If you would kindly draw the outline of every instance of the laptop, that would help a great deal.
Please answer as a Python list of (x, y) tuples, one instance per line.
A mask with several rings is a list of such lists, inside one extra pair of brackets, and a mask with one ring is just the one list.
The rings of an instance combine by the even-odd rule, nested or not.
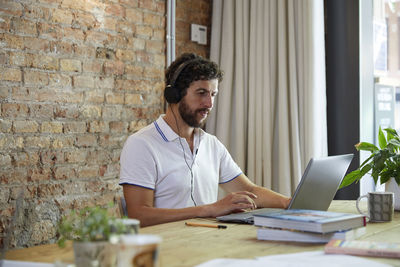
[[(326, 211), (329, 207), (351, 162), (354, 155), (352, 154), (346, 154), (344, 155), (330, 156), (316, 159), (312, 158), (309, 162), (305, 170), (301, 180), (297, 187), (289, 205), (287, 209), (300, 209), (321, 210)], [(268, 212), (275, 212), (282, 209), (268, 208), (264, 208), (240, 213), (235, 213), (217, 217), (217, 220), (225, 222), (231, 222), (253, 224), (253, 215), (257, 213)]]

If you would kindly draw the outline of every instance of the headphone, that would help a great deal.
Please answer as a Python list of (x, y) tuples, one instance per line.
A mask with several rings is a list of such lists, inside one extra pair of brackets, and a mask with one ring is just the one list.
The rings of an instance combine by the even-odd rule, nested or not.
[(170, 81), (170, 84), (166, 86), (164, 92), (164, 96), (167, 102), (170, 103), (178, 103), (182, 98), (182, 91), (175, 87), (175, 84), (181, 73), (188, 65), (194, 62), (200, 61), (202, 59), (200, 58), (194, 58), (181, 63), (176, 70)]

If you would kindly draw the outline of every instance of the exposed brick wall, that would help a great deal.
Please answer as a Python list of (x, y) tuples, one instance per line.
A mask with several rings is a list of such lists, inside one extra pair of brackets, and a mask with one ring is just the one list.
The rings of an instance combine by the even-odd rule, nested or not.
[[(56, 241), (56, 226), (61, 216), (70, 210), (92, 205), (103, 205), (115, 200), (122, 193), (118, 183), (120, 151), (127, 136), (156, 119), (165, 108), (162, 96), (164, 86), (166, 15), (166, 0), (0, 0), (0, 241), (4, 242), (5, 230), (9, 227), (19, 193), (23, 191), (20, 213), (16, 218), (15, 225), (10, 242), (10, 247), (23, 247)], [(208, 57), (208, 46), (200, 46), (189, 41), (190, 23), (210, 25), (210, 0), (177, 0), (177, 53), (192, 51)]]

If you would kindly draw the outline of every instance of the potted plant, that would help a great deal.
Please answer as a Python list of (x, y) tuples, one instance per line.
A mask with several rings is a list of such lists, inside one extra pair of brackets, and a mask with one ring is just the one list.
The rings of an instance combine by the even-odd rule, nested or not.
[(384, 129), (386, 132), (386, 137), (380, 126), (378, 136), (379, 148), (373, 144), (366, 142), (361, 142), (355, 145), (356, 149), (359, 151), (368, 151), (372, 154), (361, 164), (359, 168), (351, 172), (345, 176), (339, 188), (342, 188), (360, 180), (365, 174), (370, 173), (376, 185), (378, 181), (386, 186), (386, 191), (394, 192), (395, 198), (395, 209), (400, 210), (400, 138), (396, 130), (389, 128)]
[(58, 243), (59, 247), (64, 247), (66, 240), (73, 240), (75, 263), (77, 267), (97, 266), (102, 267), (109, 267), (116, 266), (116, 252), (112, 243), (118, 242), (118, 235), (134, 232), (134, 230), (126, 225), (123, 220), (117, 218), (109, 215), (107, 208), (95, 207), (87, 207), (77, 212), (73, 211), (68, 215), (62, 218), (58, 226), (58, 232), (60, 236)]

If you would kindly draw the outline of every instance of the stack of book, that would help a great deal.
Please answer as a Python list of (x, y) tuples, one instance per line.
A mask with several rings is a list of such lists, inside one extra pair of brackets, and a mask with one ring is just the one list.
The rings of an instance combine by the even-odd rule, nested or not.
[(254, 215), (254, 225), (258, 226), (257, 233), (257, 238), (260, 240), (287, 241), (301, 242), (322, 243), (327, 243), (332, 239), (351, 240), (356, 239), (366, 233), (365, 232), (366, 219), (364, 215), (312, 210), (304, 210), (295, 209), (291, 210), (284, 210), (273, 212), (258, 213)]

